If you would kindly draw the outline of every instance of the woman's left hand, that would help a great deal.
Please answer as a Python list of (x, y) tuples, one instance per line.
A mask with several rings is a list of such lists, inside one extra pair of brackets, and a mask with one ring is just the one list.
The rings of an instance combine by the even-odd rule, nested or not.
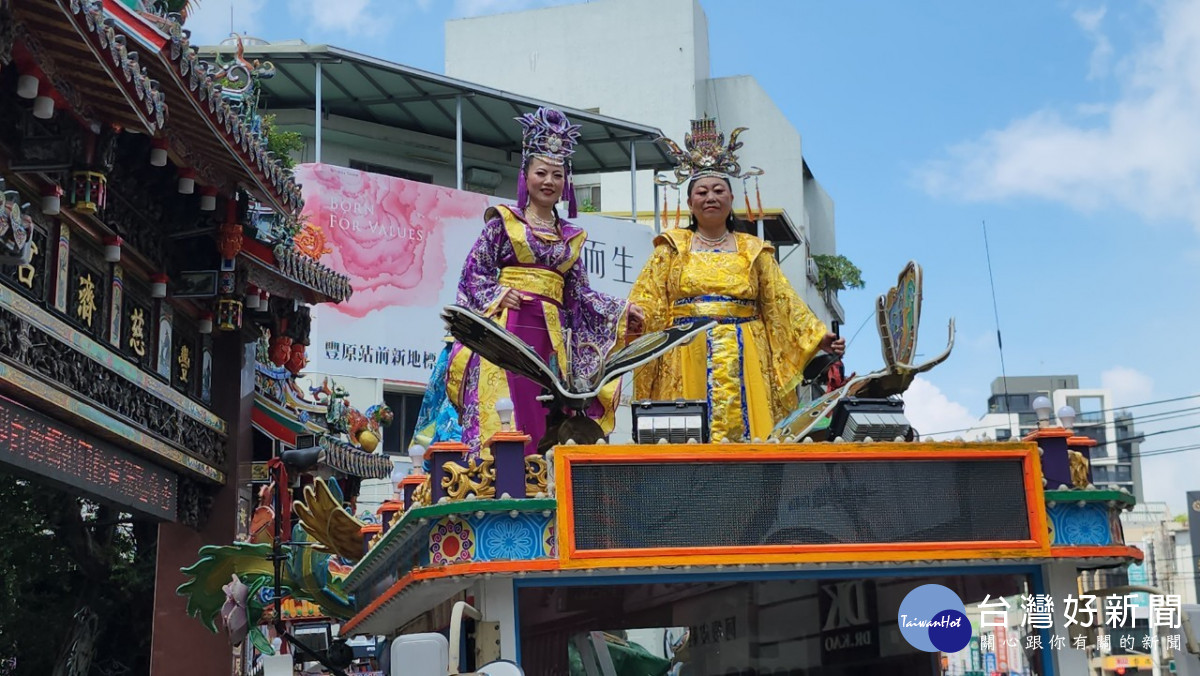
[(819, 344), (819, 349), (826, 352), (839, 356), (844, 355), (846, 347), (845, 339), (833, 333), (826, 333)]
[(628, 323), (630, 332), (639, 333), (644, 329), (645, 314), (643, 309), (635, 303), (630, 303), (628, 307)]

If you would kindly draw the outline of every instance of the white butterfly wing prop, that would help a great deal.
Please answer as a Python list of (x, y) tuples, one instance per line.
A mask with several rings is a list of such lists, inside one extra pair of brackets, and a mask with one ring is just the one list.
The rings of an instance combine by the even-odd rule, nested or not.
[(671, 328), (643, 336), (604, 360), (597, 376), (587, 383), (571, 384), (564, 382), (562, 375), (548, 364), (525, 342), (492, 320), (464, 307), (453, 305), (444, 307), (442, 315), (451, 336), (484, 359), (508, 371), (525, 377), (554, 392), (562, 398), (573, 400), (589, 400), (597, 396), (606, 384), (632, 370), (651, 361), (671, 349), (689, 341), (696, 335), (716, 325), (713, 321)]

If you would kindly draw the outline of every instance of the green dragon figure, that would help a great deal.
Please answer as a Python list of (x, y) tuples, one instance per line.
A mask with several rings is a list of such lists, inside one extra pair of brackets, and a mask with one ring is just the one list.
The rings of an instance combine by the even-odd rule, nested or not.
[[(280, 601), (289, 598), (316, 603), (326, 616), (345, 620), (355, 613), (353, 598), (342, 591), (342, 581), (351, 568), (346, 562), (361, 557), (361, 541), (357, 534), (363, 524), (344, 510), (336, 483), (331, 485), (318, 478), (314, 484), (305, 488), (305, 500), (293, 504), (300, 521), (293, 529), (291, 542), (280, 547), (284, 558), (281, 568)], [(216, 634), (216, 616), (220, 613), (233, 645), (239, 645), (247, 636), (260, 652), (269, 655), (274, 653), (265, 636), (253, 628), (260, 624), (275, 600), (275, 573), (272, 561), (272, 544), (236, 542), (230, 545), (201, 547), (198, 562), (180, 570), (191, 579), (177, 588), (177, 593), (187, 598), (187, 612)], [(350, 548), (349, 543), (357, 543), (357, 549)]]

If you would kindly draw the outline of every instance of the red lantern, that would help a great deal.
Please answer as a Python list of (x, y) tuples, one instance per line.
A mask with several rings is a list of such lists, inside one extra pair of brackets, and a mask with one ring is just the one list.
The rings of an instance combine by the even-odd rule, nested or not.
[(233, 222), (224, 224), (219, 227), (218, 248), (223, 260), (233, 260), (242, 249), (244, 235), (242, 225)]
[(293, 339), (285, 336), (277, 336), (272, 338), (269, 353), (270, 360), (277, 366), (283, 366), (288, 362), (292, 355), (292, 347)]
[(292, 345), (290, 357), (286, 364), (287, 370), (293, 374), (298, 376), (302, 370), (306, 367), (308, 361), (306, 356), (304, 344), (297, 343)]

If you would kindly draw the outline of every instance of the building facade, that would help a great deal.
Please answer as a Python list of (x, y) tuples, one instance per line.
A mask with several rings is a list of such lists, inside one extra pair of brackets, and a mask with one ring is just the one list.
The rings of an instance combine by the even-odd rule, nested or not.
[(1134, 416), (1127, 411), (1121, 411), (1113, 408), (1111, 392), (1104, 389), (1080, 388), (1078, 375), (1047, 375), (998, 378), (992, 382), (987, 412), (966, 436), (972, 438), (987, 436), (1000, 441), (1022, 438), (1038, 427), (1037, 415), (1032, 404), (1040, 395), (1049, 398), (1053, 406), (1052, 419), (1063, 406), (1072, 406), (1077, 415), (1073, 428), (1076, 433), (1094, 439), (1098, 444), (1090, 451), (1094, 483), (1099, 486), (1116, 486), (1127, 490), (1142, 501), (1142, 482), (1139, 451), (1142, 435), (1136, 430)]
[[(132, 607), (122, 620), (152, 622), (148, 664), (122, 665), (125, 673), (228, 674), (236, 658), (226, 639), (191, 621), (176, 588), (184, 579), (180, 571), (201, 545), (233, 541), (249, 526), (252, 395), (255, 377), (253, 344), (270, 323), (273, 310), (306, 316), (309, 304), (343, 300), (351, 294), (346, 279), (298, 253), (293, 244), (303, 199), (289, 169), (269, 154), (251, 83), (269, 74), (254, 64), (202, 62), (190, 48), (181, 17), (152, 2), (0, 1), (0, 352), (0, 471), (64, 493), (74, 515), (103, 514), (105, 523), (79, 523), (94, 532), (127, 521), (139, 536), (137, 560), (152, 562), (153, 613), (144, 618)], [(62, 635), (62, 668), (88, 673), (97, 646), (114, 641), (83, 607), (45, 630)], [(308, 340), (307, 326), (293, 321), (287, 343), (303, 346)], [(26, 672), (46, 655), (14, 655)], [(93, 604), (109, 582), (93, 573)], [(105, 570), (108, 563), (84, 560), (75, 567)], [(55, 537), (77, 537), (62, 527)]]

